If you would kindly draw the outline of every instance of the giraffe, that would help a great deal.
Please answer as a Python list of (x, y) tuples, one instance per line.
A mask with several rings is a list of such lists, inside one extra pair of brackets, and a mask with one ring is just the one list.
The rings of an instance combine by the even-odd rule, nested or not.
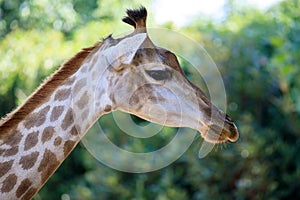
[[(124, 22), (134, 27), (134, 31), (130, 34), (120, 38), (114, 38), (110, 35), (93, 46), (83, 49), (66, 62), (43, 83), (23, 104), (0, 121), (0, 199), (31, 199), (60, 165), (97, 119), (107, 113), (117, 110), (128, 112), (155, 123), (162, 124), (160, 109), (163, 107), (168, 116), (163, 125), (178, 127), (188, 127), (198, 130), (207, 142), (218, 143), (230, 141), (235, 142), (238, 138), (238, 130), (233, 121), (210, 101), (203, 92), (189, 81), (184, 74), (175, 55), (167, 50), (154, 45), (147, 34), (146, 24), (147, 12), (145, 7), (134, 10), (127, 10), (127, 16), (123, 18)], [(173, 92), (183, 105), (183, 112), (178, 110), (177, 106), (172, 104), (174, 97)], [(195, 102), (192, 96), (196, 98)]]

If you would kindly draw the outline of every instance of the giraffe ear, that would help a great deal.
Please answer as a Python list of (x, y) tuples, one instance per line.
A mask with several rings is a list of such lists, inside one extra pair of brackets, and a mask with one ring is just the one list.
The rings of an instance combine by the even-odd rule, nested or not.
[(137, 51), (146, 39), (148, 34), (144, 33), (140, 33), (134, 35), (130, 37), (127, 37), (122, 40), (116, 45), (104, 51), (104, 54), (108, 63), (108, 65), (113, 66), (117, 71), (120, 67), (124, 67), (122, 65), (130, 64), (131, 63)]

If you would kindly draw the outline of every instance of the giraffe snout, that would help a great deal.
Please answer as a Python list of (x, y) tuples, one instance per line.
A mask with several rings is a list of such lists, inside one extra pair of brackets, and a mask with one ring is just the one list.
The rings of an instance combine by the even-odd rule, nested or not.
[(213, 143), (223, 143), (228, 141), (232, 142), (236, 142), (238, 140), (239, 136), (238, 130), (236, 126), (232, 120), (226, 115), (224, 122), (219, 124), (215, 123), (213, 123), (204, 128), (202, 128), (201, 133), (203, 138), (207, 141)]

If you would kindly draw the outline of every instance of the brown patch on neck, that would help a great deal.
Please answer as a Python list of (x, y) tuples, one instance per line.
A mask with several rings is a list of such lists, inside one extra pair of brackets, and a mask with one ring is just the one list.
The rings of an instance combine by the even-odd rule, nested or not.
[(45, 128), (43, 132), (42, 137), (41, 139), (43, 144), (51, 139), (54, 134), (55, 134), (55, 130), (54, 127), (50, 126), (49, 126)]
[(27, 178), (25, 179), (24, 179), (18, 187), (16, 191), (16, 197), (19, 198), (25, 193), (32, 184), (32, 182)]
[(0, 163), (0, 178), (8, 172), (11, 168), (13, 164), (13, 160), (9, 160), (11, 161), (8, 161)]
[(75, 148), (76, 142), (71, 140), (67, 141), (66, 141), (64, 145), (64, 155), (66, 158), (68, 154), (69, 155), (70, 152)]
[(21, 199), (22, 200), (27, 200), (32, 198), (38, 190), (37, 188), (33, 187), (31, 187), (25, 194)]
[(22, 121), (36, 108), (48, 99), (55, 89), (59, 86), (64, 84), (64, 80), (68, 82), (68, 78), (78, 70), (84, 61), (100, 48), (103, 43), (100, 42), (91, 47), (84, 48), (73, 57), (66, 62), (52, 75), (25, 101), (25, 103), (5, 117), (5, 118), (0, 121), (0, 139), (3, 139), (6, 133), (8, 133), (11, 129), (15, 127)]
[(11, 174), (3, 181), (1, 189), (2, 194), (3, 193), (10, 192), (14, 187), (17, 181), (17, 176), (15, 174)]
[(26, 151), (32, 148), (38, 143), (38, 139), (39, 131), (34, 131), (36, 132), (29, 133), (26, 138), (25, 140), (24, 147), (24, 151)]
[(39, 154), (40, 153), (36, 151), (28, 155), (24, 156), (22, 156), (19, 162), (19, 163), (22, 167), (23, 169), (27, 170), (32, 168), (35, 164), (38, 158)]
[(73, 111), (70, 107), (66, 114), (62, 122), (61, 127), (63, 130), (68, 130), (66, 129), (74, 123), (74, 116)]
[(46, 149), (44, 153), (43, 158), (38, 168), (38, 172), (41, 172), (41, 182), (43, 185), (46, 181), (54, 172), (60, 164), (60, 163), (59, 159), (58, 161), (56, 155), (52, 152), (50, 150)]

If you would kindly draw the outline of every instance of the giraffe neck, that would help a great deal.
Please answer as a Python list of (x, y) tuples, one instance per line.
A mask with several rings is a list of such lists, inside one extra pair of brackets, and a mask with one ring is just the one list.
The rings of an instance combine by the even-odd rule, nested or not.
[(29, 199), (37, 192), (63, 161), (84, 135), (92, 124), (103, 114), (111, 110), (111, 103), (108, 97), (107, 88), (107, 78), (108, 70), (106, 70), (105, 62), (95, 53), (92, 57), (88, 58), (81, 66), (78, 71), (69, 77), (58, 87), (49, 94), (46, 101), (41, 103), (19, 123), (8, 132), (5, 137), (0, 139), (0, 199), (17, 199), (15, 198)]

